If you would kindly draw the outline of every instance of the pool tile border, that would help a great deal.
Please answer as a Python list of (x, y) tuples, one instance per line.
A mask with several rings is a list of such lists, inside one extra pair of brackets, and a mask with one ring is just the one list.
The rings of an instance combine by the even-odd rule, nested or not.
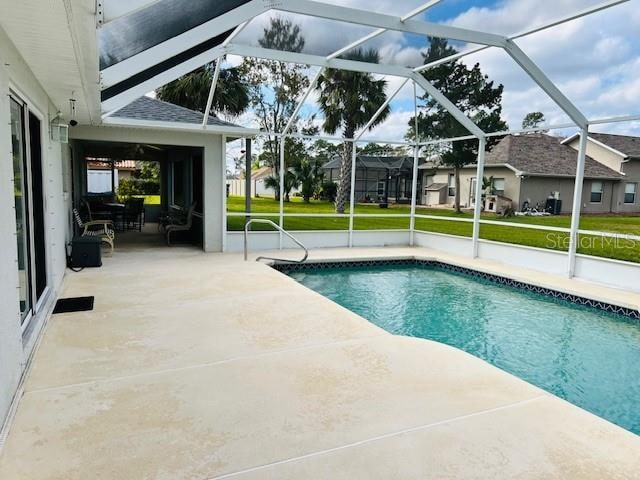
[(424, 266), (466, 275), (475, 278), (518, 289), (543, 295), (554, 299), (566, 301), (573, 304), (590, 307), (599, 310), (623, 316), (640, 322), (640, 311), (629, 308), (576, 295), (544, 287), (498, 275), (480, 271), (465, 267), (459, 266), (436, 260), (428, 259), (405, 258), (403, 259), (380, 259), (311, 261), (302, 264), (286, 262), (274, 262), (271, 267), (285, 274), (301, 271), (316, 269), (343, 268), (354, 268), (384, 266)]

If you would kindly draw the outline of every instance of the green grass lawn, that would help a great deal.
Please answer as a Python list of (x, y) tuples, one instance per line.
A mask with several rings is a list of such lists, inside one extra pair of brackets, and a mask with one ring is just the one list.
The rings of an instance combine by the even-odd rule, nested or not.
[[(569, 236), (567, 233), (494, 225), (481, 225), (480, 235), (483, 239), (563, 251), (568, 251)], [(636, 262), (640, 262), (640, 243), (619, 239), (612, 239), (596, 236), (580, 235), (578, 252), (586, 254)], [(640, 236), (640, 216), (582, 216), (580, 229), (587, 230), (620, 233)], [(301, 230), (348, 230), (349, 218), (303, 217), (285, 217), (285, 228), (292, 231)], [(472, 233), (472, 223), (445, 220), (416, 218), (416, 230), (470, 237)], [(569, 215), (541, 217), (523, 217), (499, 218), (492, 214), (483, 214), (483, 219), (517, 223), (526, 223), (552, 227), (569, 228), (571, 219)], [(354, 218), (354, 228), (358, 230), (389, 229), (409, 229), (409, 218), (373, 218)], [(293, 197), (290, 202), (285, 202), (285, 213), (326, 214), (334, 214), (334, 205), (329, 202), (316, 201), (306, 204), (299, 198)], [(410, 206), (392, 206), (387, 209), (381, 209), (376, 205), (359, 205), (355, 209), (356, 214), (371, 214), (408, 215), (410, 211)], [(279, 203), (272, 198), (252, 198), (252, 213), (279, 213)], [(458, 214), (449, 209), (433, 209), (417, 208), (417, 214), (472, 219), (472, 213)], [(228, 212), (244, 212), (244, 197), (228, 197)], [(245, 217), (228, 217), (228, 231), (239, 231), (243, 229)], [(254, 230), (270, 230), (268, 225), (253, 225)], [(278, 218), (265, 216), (270, 219), (277, 223)]]

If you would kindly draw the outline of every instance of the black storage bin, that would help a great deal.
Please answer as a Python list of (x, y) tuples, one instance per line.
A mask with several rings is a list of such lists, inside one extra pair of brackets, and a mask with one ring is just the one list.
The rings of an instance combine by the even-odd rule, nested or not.
[(555, 215), (559, 215), (561, 213), (562, 201), (559, 199), (549, 198), (546, 202), (546, 211), (550, 213)]
[(97, 267), (102, 267), (101, 254), (101, 241), (99, 237), (81, 236), (75, 236), (72, 241), (72, 246), (70, 263), (70, 267), (74, 268)]

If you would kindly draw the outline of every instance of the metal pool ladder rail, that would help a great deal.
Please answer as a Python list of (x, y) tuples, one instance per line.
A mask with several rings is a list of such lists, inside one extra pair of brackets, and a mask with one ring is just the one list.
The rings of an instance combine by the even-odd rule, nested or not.
[(275, 228), (280, 232), (290, 238), (290, 239), (304, 250), (304, 257), (300, 260), (293, 260), (278, 258), (262, 256), (257, 257), (255, 261), (266, 260), (283, 261), (297, 263), (304, 263), (308, 257), (308, 249), (296, 238), (277, 224), (270, 220), (266, 219), (251, 219), (245, 224), (244, 233), (244, 260), (247, 261), (248, 257), (248, 234), (250, 230), (249, 228), (252, 223), (261, 223), (270, 225)]

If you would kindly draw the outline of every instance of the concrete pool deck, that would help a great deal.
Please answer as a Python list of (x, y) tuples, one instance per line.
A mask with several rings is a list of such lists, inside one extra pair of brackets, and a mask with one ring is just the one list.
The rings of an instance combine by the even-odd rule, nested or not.
[[(55, 315), (49, 321), (25, 381), (19, 405), (0, 458), (0, 479), (11, 479), (271, 479), (508, 478), (531, 479), (632, 479), (640, 472), (640, 438), (461, 351), (425, 340), (394, 336), (261, 263), (245, 262), (235, 254), (208, 254), (181, 248), (121, 249), (99, 269), (67, 274), (63, 296), (96, 295), (94, 311)], [(433, 258), (627, 306), (640, 306), (639, 294), (417, 248), (312, 250), (311, 259), (405, 257)], [(278, 252), (296, 258), (299, 251)]]

